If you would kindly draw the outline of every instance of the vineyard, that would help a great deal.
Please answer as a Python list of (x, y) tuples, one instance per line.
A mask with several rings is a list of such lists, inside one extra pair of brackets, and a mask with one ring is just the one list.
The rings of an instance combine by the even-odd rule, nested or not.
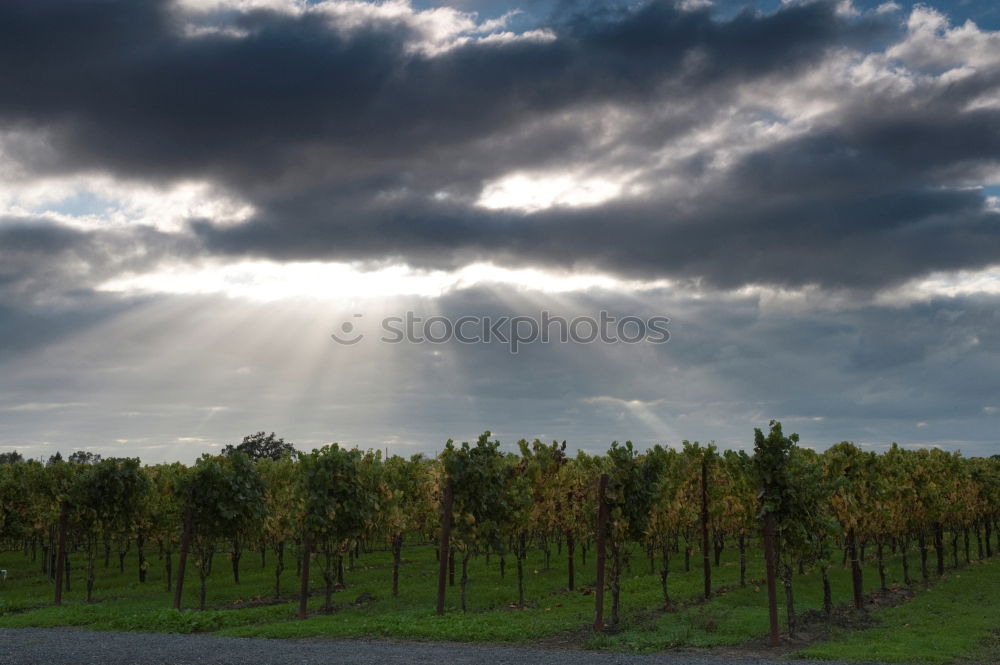
[[(750, 632), (773, 643), (796, 636), (802, 614), (832, 614), (851, 605), (862, 615), (880, 593), (933, 583), (947, 573), (985, 562), (1000, 545), (1000, 462), (932, 449), (910, 450), (895, 445), (880, 455), (845, 441), (817, 454), (773, 422), (767, 432), (756, 430), (753, 455), (685, 441), (679, 449), (613, 443), (605, 455), (567, 454), (565, 443), (518, 442), (517, 452), (505, 452), (487, 431), (475, 443), (447, 443), (437, 458), (391, 456), (332, 445), (305, 454), (260, 433), (216, 456), (204, 455), (191, 467), (179, 463), (143, 466), (138, 459), (98, 459), (85, 453), (47, 461), (12, 460), (0, 466), (0, 536), (4, 568), (37, 580), (30, 592), (14, 597), (0, 585), (0, 620), (39, 615), (41, 624), (74, 623), (75, 607), (92, 618), (141, 588), (158, 608), (145, 608), (164, 630), (210, 630), (269, 621), (274, 635), (298, 635), (296, 626), (339, 615), (356, 633), (406, 635), (403, 624), (424, 625), (429, 632), (412, 634), (460, 639), (493, 620), (509, 625), (486, 633), (488, 640), (586, 630), (611, 644), (633, 626), (635, 616), (656, 607), (666, 623), (692, 621), (723, 593), (740, 599)], [(235, 605), (244, 608), (242, 620), (218, 610)], [(327, 634), (346, 634), (327, 622)], [(240, 587), (258, 591), (230, 597)], [(110, 627), (131, 628), (126, 619)], [(673, 637), (649, 645), (675, 644)]]

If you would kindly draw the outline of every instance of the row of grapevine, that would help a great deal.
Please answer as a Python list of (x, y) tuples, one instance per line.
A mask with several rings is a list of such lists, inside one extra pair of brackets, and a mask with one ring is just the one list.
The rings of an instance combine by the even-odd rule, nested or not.
[(745, 586), (747, 554), (763, 538), (771, 576), (783, 585), (790, 632), (795, 630), (793, 571), (810, 568), (820, 571), (827, 612), (832, 606), (828, 570), (836, 564), (852, 567), (855, 605), (863, 605), (860, 561), (874, 555), (882, 588), (886, 588), (886, 553), (899, 553), (904, 580), (923, 579), (991, 554), (1000, 513), (1000, 462), (932, 449), (910, 450), (895, 445), (880, 455), (845, 441), (819, 453), (801, 446), (774, 421), (767, 433), (756, 430), (754, 455), (684, 441), (679, 449), (657, 446), (641, 452), (630, 443), (613, 443), (605, 455), (567, 454), (565, 443), (521, 442), (509, 453), (487, 431), (475, 443), (447, 443), (438, 458), (392, 456), (331, 445), (302, 455), (287, 445), (229, 448), (220, 456), (205, 455), (189, 467), (178, 463), (144, 466), (135, 458), (101, 460), (84, 454), (41, 461), (14, 459), (0, 466), (0, 546), (29, 555), (54, 580), (56, 604), (70, 578), (64, 567), (82, 559), (86, 568), (87, 600), (91, 600), (102, 548), (106, 565), (114, 552), (121, 567), (134, 547), (138, 581), (145, 583), (151, 547), (160, 551), (167, 589), (178, 609), (189, 562), (197, 572), (202, 609), (215, 555), (226, 553), (238, 585), (242, 558), (247, 552), (273, 557), (275, 598), (281, 598), (283, 577), (290, 561), (300, 579), (300, 615), (305, 617), (311, 563), (322, 581), (324, 608), (330, 610), (334, 592), (345, 585), (345, 572), (359, 549), (383, 548), (392, 554), (391, 594), (398, 595), (404, 547), (411, 543), (438, 543), (441, 562), (439, 611), (444, 608), (445, 576), (458, 579), (460, 608), (467, 609), (468, 563), (475, 556), (497, 557), (499, 575), (506, 576), (508, 560), (514, 565), (516, 605), (525, 606), (524, 563), (530, 547), (540, 552), (548, 568), (556, 552), (565, 552), (566, 589), (578, 587), (575, 559), (595, 556), (601, 573), (596, 587), (598, 629), (603, 628), (604, 590), (610, 591), (610, 625), (621, 619), (621, 574), (645, 555), (650, 571), (659, 575), (665, 607), (671, 604), (671, 567), (689, 569), (700, 557), (706, 598), (712, 594), (712, 569), (727, 546), (739, 552), (740, 584)]

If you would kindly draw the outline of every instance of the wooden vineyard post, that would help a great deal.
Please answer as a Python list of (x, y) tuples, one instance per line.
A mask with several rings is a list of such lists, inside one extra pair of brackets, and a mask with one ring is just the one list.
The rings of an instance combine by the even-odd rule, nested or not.
[[(567, 558), (568, 590), (573, 591), (575, 588), (575, 570), (574, 566), (575, 546), (575, 541), (572, 529), (567, 529), (565, 533), (566, 538)], [(567, 492), (567, 505), (572, 507), (574, 503), (574, 497), (572, 492)]]
[(703, 455), (702, 459), (701, 470), (702, 481), (701, 486), (701, 511), (702, 533), (703, 564), (704, 576), (704, 596), (706, 600), (710, 598), (711, 594), (711, 576), (709, 532), (708, 523), (709, 519), (708, 498), (708, 465), (707, 456)]
[(441, 533), (439, 553), (439, 568), (436, 612), (439, 616), (444, 614), (445, 597), (450, 555), (450, 537), (453, 507), (453, 482), (451, 478), (446, 478), (441, 509)]
[(598, 492), (598, 503), (599, 507), (596, 538), (597, 554), (597, 578), (595, 586), (595, 617), (594, 628), (595, 632), (601, 632), (603, 628), (604, 595), (605, 581), (606, 549), (606, 541), (608, 518), (608, 508), (605, 498), (608, 482), (608, 474), (601, 474)]
[(773, 516), (768, 512), (764, 513), (764, 544), (766, 567), (769, 614), (770, 624), (770, 646), (778, 647), (780, 643), (778, 624), (777, 594), (776, 585), (776, 566), (774, 521)]
[(299, 607), (298, 614), (298, 619), (305, 619), (307, 616), (309, 588), (309, 569), (311, 553), (311, 542), (308, 533), (304, 533), (302, 541), (302, 551)]
[(575, 588), (575, 580), (574, 557), (575, 547), (574, 538), (572, 533), (567, 533), (566, 537), (567, 555), (567, 572), (568, 582), (567, 586), (568, 590), (573, 591)]
[(848, 551), (850, 559), (852, 575), (852, 584), (853, 596), (855, 608), (859, 609), (863, 609), (863, 583), (862, 572), (858, 556), (857, 539), (854, 529), (851, 529), (848, 534)]
[(59, 520), (57, 550), (55, 570), (55, 591), (54, 604), (58, 606), (62, 604), (62, 595), (64, 583), (66, 556), (65, 549), (66, 545), (69, 505), (67, 500), (62, 500)]
[(177, 610), (181, 610), (182, 595), (186, 569), (186, 565), (190, 546), (192, 526), (192, 510), (189, 504), (185, 511), (180, 553), (177, 572), (177, 577), (174, 592), (173, 609)]

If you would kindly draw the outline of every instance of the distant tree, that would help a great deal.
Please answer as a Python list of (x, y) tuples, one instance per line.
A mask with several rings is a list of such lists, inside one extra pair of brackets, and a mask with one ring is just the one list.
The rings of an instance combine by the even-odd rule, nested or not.
[(460, 608), (466, 612), (466, 594), (468, 583), (468, 562), (471, 556), (489, 549), (500, 550), (499, 541), (509, 520), (522, 513), (508, 503), (513, 497), (505, 490), (511, 483), (514, 468), (500, 449), (500, 441), (490, 441), (491, 432), (485, 431), (473, 446), (464, 441), (459, 447), (450, 439), (441, 454), (445, 475), (453, 482), (453, 496), (452, 541), (461, 558)]
[(146, 468), (152, 482), (149, 496), (140, 519), (142, 527), (149, 538), (157, 543), (165, 570), (164, 574), (166, 591), (172, 591), (173, 575), (173, 555), (180, 547), (184, 517), (185, 499), (183, 493), (184, 477), (190, 470), (179, 462), (169, 464), (162, 464)]
[(856, 609), (863, 609), (863, 586), (862, 569), (859, 558), (859, 549), (864, 541), (878, 537), (878, 530), (876, 520), (878, 516), (877, 499), (881, 493), (876, 486), (878, 474), (876, 467), (878, 457), (872, 453), (866, 453), (853, 443), (844, 441), (829, 448), (823, 455), (824, 481), (829, 484), (832, 491), (829, 507), (834, 517), (838, 520), (852, 568), (852, 584)]
[(275, 556), (275, 598), (281, 598), (281, 577), (285, 567), (284, 560), (286, 542), (293, 542), (297, 533), (297, 519), (299, 508), (296, 499), (297, 482), (299, 470), (298, 463), (290, 457), (279, 460), (264, 459), (256, 466), (265, 486), (265, 494), (266, 508), (264, 521), (259, 530), (259, 541), (262, 547), (272, 546)]
[[(182, 478), (179, 490), (192, 514), (192, 548), (195, 553), (200, 582), (199, 608), (204, 611), (206, 598), (206, 581), (211, 571), (211, 563), (219, 542), (234, 541), (241, 542), (240, 535), (261, 522), (265, 516), (266, 506), (265, 486), (258, 469), (246, 455), (238, 452), (231, 455), (214, 457), (204, 454)], [(231, 554), (234, 567), (234, 577), (238, 572), (239, 551), (235, 551)]]
[(72, 519), (84, 544), (87, 557), (86, 600), (91, 603), (95, 576), (94, 571), (97, 545), (99, 541), (119, 537), (127, 541), (131, 536), (142, 513), (151, 487), (149, 475), (143, 468), (138, 458), (117, 459), (112, 458), (89, 464), (76, 475), (69, 493), (69, 499), (74, 512)]
[(88, 465), (98, 464), (101, 460), (101, 455), (81, 450), (73, 453), (68, 457), (68, 462), (73, 464)]
[(659, 464), (663, 471), (658, 479), (657, 494), (653, 503), (645, 535), (645, 543), (651, 562), (651, 570), (654, 570), (654, 558), (657, 552), (661, 554), (660, 575), (664, 607), (671, 605), (668, 583), (670, 568), (669, 554), (671, 545), (676, 540), (682, 512), (686, 502), (681, 490), (684, 484), (685, 461), (677, 451), (657, 445), (650, 449), (647, 455), (661, 458)]
[(86, 451), (80, 450), (74, 452), (64, 459), (60, 452), (57, 451), (54, 455), (50, 456), (46, 463), (47, 466), (60, 462), (65, 461), (72, 464), (83, 465), (91, 465), (96, 464), (102, 460), (101, 455)]
[(23, 457), (20, 453), (16, 451), (0, 453), (0, 465), (14, 464), (15, 463), (24, 461)]
[(630, 553), (629, 543), (644, 540), (652, 509), (659, 494), (660, 480), (665, 473), (664, 456), (656, 449), (651, 453), (638, 454), (629, 440), (623, 445), (613, 441), (606, 457), (607, 472), (609, 479), (605, 501), (608, 505), (609, 517), (607, 539), (610, 556), (610, 586), (612, 597), (611, 626), (616, 627), (619, 621), (621, 578)]
[(383, 481), (380, 487), (382, 508), (378, 511), (379, 525), (388, 533), (393, 557), (392, 596), (397, 597), (403, 540), (406, 533), (415, 531), (422, 523), (427, 506), (433, 504), (435, 485), (432, 466), (421, 455), (416, 455), (407, 460), (399, 456), (394, 456), (386, 460), (383, 467)]
[(529, 445), (525, 439), (518, 442), (524, 467), (523, 471), (527, 474), (530, 486), (529, 494), (526, 498), (527, 518), (526, 526), (540, 543), (544, 556), (544, 567), (547, 571), (550, 566), (551, 542), (558, 539), (562, 530), (560, 523), (560, 515), (563, 505), (566, 501), (566, 492), (558, 483), (559, 471), (567, 462), (568, 458), (565, 452), (566, 442), (553, 441), (550, 446), (536, 439)]
[(739, 554), (740, 586), (746, 587), (746, 562), (748, 541), (759, 529), (757, 497), (758, 488), (754, 473), (753, 460), (745, 451), (726, 450), (723, 455), (723, 465), (727, 478), (728, 487), (723, 501), (724, 509), (723, 519), (731, 533), (736, 535)]
[[(810, 449), (798, 447), (799, 437), (796, 433), (784, 436), (780, 421), (770, 420), (769, 433), (765, 436), (760, 428), (754, 428), (754, 453), (752, 465), (760, 491), (761, 516), (765, 519), (765, 557), (770, 558), (766, 541), (772, 523), (777, 542), (774, 554), (778, 570), (767, 573), (777, 572), (784, 586), (789, 637), (794, 637), (796, 628), (793, 586), (793, 568), (795, 564), (812, 559), (819, 559), (821, 567), (828, 566), (827, 543), (837, 531), (837, 519), (824, 508), (830, 504), (833, 486), (823, 480), (823, 467), (817, 454)], [(769, 603), (772, 614), (772, 636), (777, 637), (776, 600), (769, 585)], [(848, 443), (844, 444), (849, 454), (865, 455)], [(846, 465), (836, 467), (843, 471)]]
[(11, 540), (18, 539), (34, 538), (32, 527), (35, 514), (33, 494), (31, 484), (35, 469), (28, 468), (39, 466), (37, 462), (19, 462), (0, 464), (0, 535)]
[(311, 542), (316, 544), (325, 557), (323, 576), (325, 587), (324, 611), (332, 611), (332, 596), (336, 579), (342, 569), (342, 561), (352, 541), (360, 536), (375, 517), (379, 507), (378, 478), (373, 466), (366, 466), (364, 453), (356, 449), (347, 449), (333, 443), (301, 457), (298, 493), (303, 512), (303, 529)]
[(264, 459), (279, 460), (285, 457), (295, 456), (297, 452), (293, 445), (276, 436), (274, 432), (267, 434), (263, 430), (244, 437), (242, 443), (235, 446), (227, 445), (221, 453), (226, 456), (230, 456), (237, 451), (245, 454), (253, 461)]

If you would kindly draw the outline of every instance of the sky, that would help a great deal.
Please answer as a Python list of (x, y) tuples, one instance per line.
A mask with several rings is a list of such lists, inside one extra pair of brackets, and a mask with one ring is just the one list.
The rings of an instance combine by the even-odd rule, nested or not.
[[(299, 0), (38, 0), (0, 3), (0, 384), (0, 448), (36, 458), (83, 449), (100, 454), (188, 462), (257, 430), (274, 431), (304, 451), (331, 442), (404, 454), (439, 452), (446, 439), (472, 440), (485, 429), (511, 447), (518, 439), (567, 440), (571, 449), (601, 452), (614, 440), (677, 445), (685, 439), (749, 449), (755, 429), (776, 418), (816, 450), (846, 439), (868, 448), (937, 446), (977, 456), (1000, 453), (1000, 8), (993, 0), (911, 2), (734, 0), (643, 1), (505, 0), (304, 2)], [(667, 321), (665, 339), (525, 342), (517, 350), (497, 337), (471, 344), (439, 333), (463, 317), (488, 322), (598, 316)], [(422, 341), (387, 342), (386, 320), (434, 319)]]

